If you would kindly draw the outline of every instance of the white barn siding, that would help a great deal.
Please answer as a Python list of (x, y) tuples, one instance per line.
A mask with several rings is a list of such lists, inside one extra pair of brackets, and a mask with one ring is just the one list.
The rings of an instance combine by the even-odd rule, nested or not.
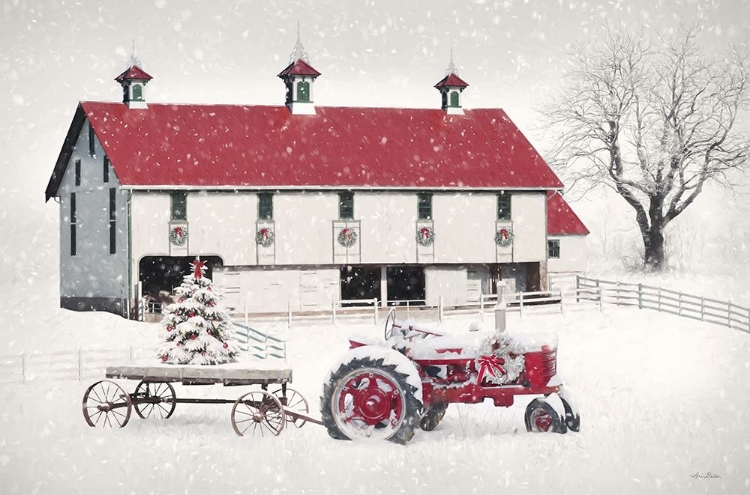
[(513, 261), (517, 263), (522, 262), (536, 262), (545, 260), (547, 256), (546, 229), (546, 195), (543, 191), (538, 193), (513, 193), (511, 200), (511, 207), (512, 225), (514, 237), (513, 242)]
[(402, 263), (416, 263), (416, 241), (417, 197), (416, 193), (395, 192), (385, 193), (380, 192), (374, 193), (356, 192), (354, 196), (354, 207), (355, 217), (361, 220), (361, 262), (389, 264)]
[[(277, 265), (296, 265), (301, 264), (318, 265), (331, 264), (333, 257), (333, 226), (332, 221), (338, 218), (338, 194), (334, 193), (311, 192), (301, 193), (294, 192), (274, 194), (274, 217), (276, 233), (275, 248)], [(250, 212), (253, 218), (257, 218), (257, 212)], [(355, 199), (355, 216), (356, 214), (356, 197)]]
[(169, 254), (169, 231), (170, 209), (170, 197), (168, 193), (133, 191), (131, 197), (131, 238), (132, 256), (134, 264), (134, 273), (138, 273), (138, 264), (143, 256), (165, 255)]
[(473, 263), (477, 262), (486, 263), (495, 262), (495, 223), (497, 216), (497, 196), (493, 193), (462, 193), (434, 193), (433, 198), (433, 213), (435, 236), (435, 263)]
[[(255, 240), (257, 212), (257, 195), (245, 193), (210, 193), (203, 192), (189, 194), (187, 198), (187, 214), (189, 234), (189, 254), (218, 255), (223, 259), (225, 265), (255, 265), (257, 245)], [(166, 229), (163, 236), (168, 235)], [(169, 213), (169, 204), (166, 209)]]
[(460, 266), (427, 266), (425, 269), (425, 296), (427, 305), (438, 305), (441, 296), (445, 305), (455, 305), (465, 303), (467, 299), (467, 271), (466, 267)]
[(550, 240), (556, 239), (560, 240), (560, 259), (549, 259), (547, 267), (549, 274), (556, 273), (568, 273), (577, 272), (584, 273), (587, 269), (587, 258), (588, 252), (587, 241), (587, 237), (583, 235), (568, 235), (564, 236), (549, 236)]

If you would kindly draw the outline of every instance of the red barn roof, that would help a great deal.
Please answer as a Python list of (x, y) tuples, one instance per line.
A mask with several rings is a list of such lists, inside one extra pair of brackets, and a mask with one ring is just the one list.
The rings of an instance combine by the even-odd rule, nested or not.
[(125, 71), (115, 78), (115, 81), (122, 83), (126, 79), (131, 79), (144, 80), (148, 81), (154, 78), (148, 74), (139, 67), (137, 65), (133, 65)]
[(435, 88), (448, 87), (467, 87), (470, 85), (464, 81), (454, 73), (450, 73), (449, 75), (444, 78), (435, 85)]
[(465, 115), (448, 115), (440, 109), (408, 109), (317, 107), (315, 115), (294, 115), (285, 107), (267, 106), (150, 104), (148, 109), (130, 109), (122, 103), (82, 102), (79, 106), (47, 189), (47, 199), (55, 196), (84, 120), (89, 120), (121, 183), (126, 187), (273, 188), (319, 188), (502, 189), (557, 189), (564, 185), (502, 109), (465, 110)]
[(547, 196), (547, 225), (548, 235), (588, 235), (589, 231), (580, 219), (570, 207), (561, 194), (557, 191), (548, 191)]
[(303, 60), (298, 58), (296, 61), (285, 68), (282, 72), (278, 74), (278, 77), (283, 78), (289, 75), (295, 75), (312, 76), (316, 77), (321, 75), (319, 72)]

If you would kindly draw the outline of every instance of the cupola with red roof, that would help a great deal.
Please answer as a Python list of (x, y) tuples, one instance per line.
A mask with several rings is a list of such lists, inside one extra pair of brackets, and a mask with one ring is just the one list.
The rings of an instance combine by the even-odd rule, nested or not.
[(442, 98), (442, 103), (441, 108), (448, 114), (464, 114), (461, 102), (461, 95), (464, 89), (469, 85), (458, 76), (458, 71), (453, 62), (453, 53), (451, 49), (451, 58), (450, 63), (446, 71), (446, 76), (434, 86), (440, 91)]
[(293, 114), (298, 114), (315, 115), (315, 108), (313, 100), (313, 86), (315, 79), (321, 74), (309, 64), (308, 56), (301, 42), (298, 25), (298, 37), (293, 51), (290, 56), (290, 64), (277, 76), (284, 81), (286, 88), (286, 105)]
[(135, 54), (135, 47), (129, 61), (128, 68), (114, 79), (123, 86), (123, 103), (130, 108), (143, 109), (147, 108), (145, 93), (145, 86), (153, 77), (140, 68), (140, 63)]

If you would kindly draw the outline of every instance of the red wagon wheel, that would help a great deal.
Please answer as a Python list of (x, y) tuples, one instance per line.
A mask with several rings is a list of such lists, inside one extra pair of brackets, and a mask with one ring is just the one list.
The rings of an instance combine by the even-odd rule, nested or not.
[[(282, 403), (285, 409), (300, 412), (309, 413), (309, 404), (302, 394), (295, 390), (290, 388), (286, 388), (286, 396), (284, 398), (283, 389), (276, 390), (274, 394)], [(298, 428), (300, 428), (306, 424), (306, 420), (292, 416), (291, 419), (287, 419), (287, 422), (291, 421), (291, 423)]]
[(173, 413), (176, 406), (175, 400), (176, 396), (174, 389), (170, 383), (164, 382), (149, 382), (141, 381), (137, 386), (132, 397), (135, 410), (138, 416), (145, 419), (149, 418), (168, 419)]
[(248, 435), (252, 436), (256, 435), (265, 436), (266, 434), (278, 436), (284, 428), (286, 420), (282, 404), (276, 396), (264, 391), (254, 391), (241, 396), (233, 405), (231, 416), (232, 425), (236, 433), (240, 436)]
[(90, 427), (124, 427), (130, 419), (132, 404), (129, 394), (115, 382), (107, 380), (102, 380), (91, 385), (86, 391), (83, 397), (82, 404), (83, 416)]

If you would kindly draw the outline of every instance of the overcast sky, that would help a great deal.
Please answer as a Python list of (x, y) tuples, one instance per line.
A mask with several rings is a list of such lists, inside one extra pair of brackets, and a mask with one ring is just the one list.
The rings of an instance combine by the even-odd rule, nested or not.
[[(3, 172), (1, 220), (14, 212), (12, 201), (29, 199), (39, 203), (79, 99), (115, 101), (121, 98), (120, 86), (112, 79), (125, 69), (133, 41), (145, 69), (154, 77), (146, 95), (151, 102), (197, 103), (283, 104), (284, 87), (276, 76), (286, 65), (296, 39), (297, 21), (312, 65), (323, 74), (316, 83), (315, 99), (317, 105), (439, 107), (439, 94), (432, 86), (443, 77), (452, 50), (461, 76), (470, 84), (463, 101), (467, 108), (503, 107), (538, 147), (543, 148), (536, 135), (534, 105), (558, 89), (568, 58), (568, 47), (575, 42), (596, 43), (603, 23), (624, 24), (637, 28), (665, 30), (697, 22), (704, 28), (700, 40), (714, 51), (749, 40), (750, 0), (623, 0), (619, 1), (519, 0), (487, 1), (390, 0), (322, 1), (318, 2), (167, 0), (142, 1), (0, 0), (0, 166)], [(56, 215), (51, 205), (43, 211)]]

